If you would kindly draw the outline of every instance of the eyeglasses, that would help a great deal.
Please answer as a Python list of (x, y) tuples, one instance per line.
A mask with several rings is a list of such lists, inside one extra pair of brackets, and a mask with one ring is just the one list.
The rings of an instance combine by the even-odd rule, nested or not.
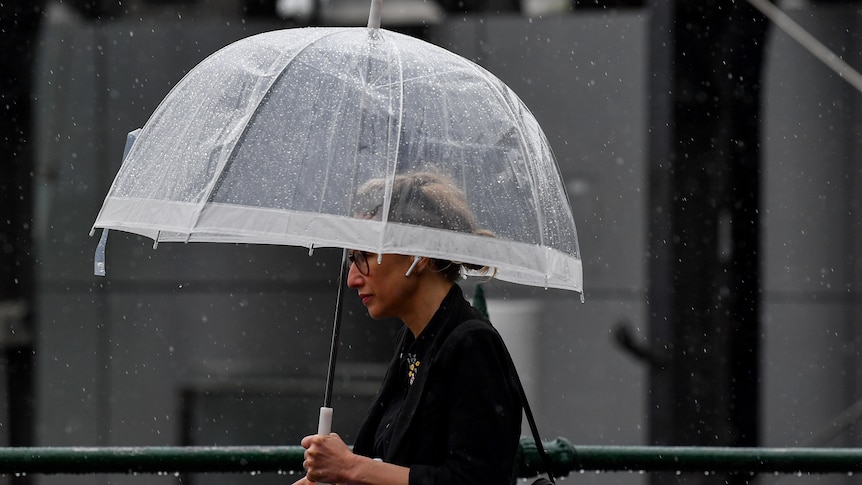
[(359, 271), (363, 276), (367, 276), (369, 273), (368, 253), (364, 251), (348, 251), (348, 258), (351, 265), (356, 265)]

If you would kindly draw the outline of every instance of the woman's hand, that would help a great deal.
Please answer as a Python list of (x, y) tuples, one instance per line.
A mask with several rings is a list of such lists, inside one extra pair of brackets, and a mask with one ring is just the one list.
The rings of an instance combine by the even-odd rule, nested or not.
[(349, 484), (356, 485), (408, 485), (409, 479), (409, 468), (381, 462), (362, 456), (354, 454), (338, 435), (334, 433), (329, 435), (313, 435), (307, 436), (301, 441), (301, 445), (306, 449), (303, 465), (307, 475), (292, 485), (312, 485), (316, 482), (345, 485)]
[(309, 435), (302, 439), (301, 444), (306, 450), (303, 465), (306, 471), (306, 477), (294, 485), (304, 485), (303, 480), (333, 484), (348, 483), (350, 470), (355, 464), (356, 457), (349, 448), (337, 434), (333, 433), (329, 435)]

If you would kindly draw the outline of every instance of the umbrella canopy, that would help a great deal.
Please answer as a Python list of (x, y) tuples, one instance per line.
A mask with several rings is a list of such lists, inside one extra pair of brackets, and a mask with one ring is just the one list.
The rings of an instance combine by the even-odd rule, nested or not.
[[(161, 241), (246, 243), (349, 248), (375, 252), (419, 255), (492, 267), (498, 279), (535, 286), (582, 291), (582, 269), (574, 220), (558, 168), (544, 133), (525, 105), (506, 85), (483, 68), (444, 49), (412, 37), (377, 28), (297, 28), (264, 33), (235, 42), (208, 57), (185, 76), (165, 98), (142, 129), (126, 155), (93, 227), (126, 231)], [(460, 191), (475, 222), (468, 228), (441, 227), (429, 219), (394, 217), (409, 196), (397, 193), (396, 177), (416, 173), (435, 174)]]

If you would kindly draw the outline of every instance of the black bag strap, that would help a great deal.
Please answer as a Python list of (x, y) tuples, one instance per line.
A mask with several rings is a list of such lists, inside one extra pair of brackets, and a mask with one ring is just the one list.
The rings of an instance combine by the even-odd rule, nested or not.
[[(524, 389), (514, 362), (507, 348), (506, 353), (510, 367), (512, 371), (513, 381), (519, 392), (525, 414), (532, 433), (536, 448), (540, 456), (549, 480), (552, 484), (556, 485), (555, 478), (552, 471), (552, 463), (550, 455), (544, 447)], [(483, 286), (479, 283), (476, 287), (472, 305), (487, 318), (489, 317), (484, 292)]]
[(550, 455), (544, 447), (534, 418), (523, 386), (513, 360), (507, 351), (513, 374), (513, 379), (520, 394), (524, 411), (534, 439), (537, 450), (545, 467), (545, 471), (551, 483), (556, 484), (552, 469), (552, 463)]

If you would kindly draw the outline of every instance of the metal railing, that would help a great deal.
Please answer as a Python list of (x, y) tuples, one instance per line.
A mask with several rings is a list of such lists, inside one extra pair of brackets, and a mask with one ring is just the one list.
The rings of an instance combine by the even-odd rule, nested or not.
[[(0, 448), (0, 474), (171, 474), (223, 472), (301, 474), (304, 449), (298, 446), (196, 447), (38, 447)], [(838, 473), (851, 474), (862, 470), (862, 449), (834, 448), (733, 448), (711, 447), (613, 446), (574, 446), (563, 437), (543, 443), (551, 456), (556, 476), (565, 476), (573, 472), (590, 471), (698, 472), (771, 473)], [(522, 437), (517, 458), (518, 477), (533, 477), (541, 467), (541, 461), (532, 439)]]

